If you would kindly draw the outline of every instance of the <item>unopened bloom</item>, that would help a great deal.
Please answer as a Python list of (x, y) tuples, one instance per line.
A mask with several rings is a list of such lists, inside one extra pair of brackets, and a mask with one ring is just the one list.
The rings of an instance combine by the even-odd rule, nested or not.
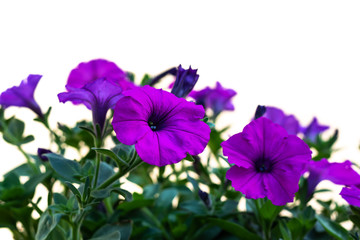
[(310, 196), (314, 191), (316, 187), (321, 181), (326, 180), (332, 181), (334, 183), (340, 185), (353, 185), (360, 184), (360, 175), (351, 167), (352, 163), (348, 160), (344, 162), (340, 163), (330, 163), (327, 159), (323, 159), (319, 161), (311, 161), (308, 165), (309, 176), (308, 179), (308, 196)]
[(184, 98), (191, 92), (198, 80), (199, 76), (197, 73), (197, 69), (191, 69), (191, 65), (188, 70), (187, 68), (186, 71), (180, 64), (177, 70), (176, 79), (172, 88), (171, 93), (180, 98)]
[(203, 107), (187, 101), (168, 92), (150, 87), (145, 85), (144, 87), (129, 90), (123, 93), (125, 95), (116, 105), (114, 111), (114, 115), (112, 124), (118, 140), (124, 144), (129, 145), (135, 144), (136, 151), (142, 160), (150, 164), (160, 166), (177, 163), (186, 157), (187, 153), (192, 155), (196, 155), (202, 152), (209, 141), (210, 135), (210, 129), (207, 124), (200, 120), (205, 116)]
[(269, 119), (273, 122), (285, 128), (288, 133), (288, 134), (295, 135), (300, 131), (300, 125), (298, 121), (294, 115), (287, 115), (280, 109), (275, 107), (267, 106), (266, 107), (266, 111), (264, 115), (263, 116)]
[(316, 139), (318, 135), (329, 128), (329, 126), (325, 125), (320, 125), (316, 117), (314, 117), (311, 123), (306, 127), (302, 130), (306, 139), (308, 139), (312, 142), (316, 142)]
[(234, 106), (231, 101), (232, 99), (236, 94), (236, 92), (232, 89), (227, 89), (223, 88), (221, 84), (217, 81), (216, 86), (214, 89), (212, 89), (208, 87), (200, 91), (193, 91), (188, 95), (195, 99), (197, 104), (201, 104), (202, 105), (207, 109), (212, 109), (214, 117), (215, 119), (222, 111), (227, 110), (232, 111), (234, 110)]
[(307, 144), (295, 135), (289, 135), (284, 128), (268, 119), (261, 117), (247, 124), (242, 132), (234, 135), (222, 143), (223, 151), (224, 155), (228, 157), (229, 164), (235, 164), (227, 171), (226, 178), (230, 180), (235, 190), (242, 192), (246, 197), (255, 199), (267, 197), (274, 205), (284, 205), (288, 202), (292, 202), (296, 192), (298, 191), (298, 187), (299, 180), (307, 164), (311, 158), (311, 152)]
[(19, 86), (15, 86), (4, 91), (0, 96), (0, 105), (4, 106), (5, 108), (11, 106), (26, 107), (30, 109), (34, 112), (41, 118), (43, 117), (43, 113), (34, 98), (34, 92), (37, 85), (42, 76), (40, 75), (28, 75), (27, 79), (23, 80)]
[(351, 185), (353, 186), (345, 187), (344, 187), (340, 193), (341, 196), (351, 205), (358, 207), (360, 207), (360, 190), (359, 186)]

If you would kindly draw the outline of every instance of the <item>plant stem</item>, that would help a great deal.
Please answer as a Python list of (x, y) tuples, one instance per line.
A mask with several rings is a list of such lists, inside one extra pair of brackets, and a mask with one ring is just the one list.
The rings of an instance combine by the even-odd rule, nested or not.
[(31, 160), (27, 153), (22, 149), (21, 145), (18, 145), (18, 147), (19, 151), (23, 154), (26, 159), (27, 162), (29, 166), (33, 169), (34, 173), (39, 173), (39, 169), (37, 167)]

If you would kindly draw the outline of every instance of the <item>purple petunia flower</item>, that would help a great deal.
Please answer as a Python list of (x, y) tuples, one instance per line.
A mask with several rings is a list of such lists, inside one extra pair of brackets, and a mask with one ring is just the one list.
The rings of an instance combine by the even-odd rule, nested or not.
[(68, 87), (69, 92), (64, 92), (58, 94), (59, 101), (64, 103), (70, 101), (84, 104), (87, 108), (92, 110), (93, 118), (94, 125), (99, 124), (101, 130), (103, 129), (107, 111), (111, 108), (114, 108), (117, 101), (122, 97), (123, 97), (122, 93), (123, 91), (121, 87), (103, 78), (86, 84), (86, 85), (81, 88)]
[(4, 106), (5, 108), (11, 106), (26, 107), (30, 109), (36, 113), (40, 118), (43, 118), (43, 114), (39, 106), (34, 98), (34, 92), (37, 85), (42, 76), (40, 75), (28, 75), (27, 79), (23, 80), (19, 86), (15, 86), (4, 91), (0, 96), (0, 105)]
[(207, 124), (200, 120), (204, 117), (205, 113), (203, 107), (187, 101), (168, 92), (150, 87), (149, 85), (142, 87), (126, 91), (123, 98), (116, 104), (114, 111), (114, 115), (112, 124), (118, 140), (124, 144), (131, 145), (135, 144), (137, 152), (142, 160), (150, 164), (160, 166), (177, 163), (187, 156), (186, 154), (196, 155), (202, 152), (209, 141), (210, 135), (210, 129)]
[(191, 65), (190, 68), (186, 70), (180, 65), (179, 66), (177, 70), (176, 79), (172, 88), (171, 93), (180, 98), (184, 98), (191, 92), (198, 80), (199, 76), (197, 73), (197, 69), (191, 69)]
[(351, 185), (353, 186), (345, 187), (344, 187), (340, 193), (341, 196), (351, 205), (358, 207), (360, 207), (360, 190), (359, 186)]
[(298, 121), (295, 117), (294, 115), (286, 115), (281, 109), (274, 107), (267, 106), (265, 114), (263, 116), (269, 119), (273, 122), (285, 128), (289, 135), (296, 135), (300, 130), (300, 125)]
[(84, 62), (79, 64), (76, 68), (71, 71), (68, 79), (66, 87), (69, 91), (74, 88), (82, 88), (87, 84), (92, 82), (98, 79), (103, 78), (112, 83), (119, 86), (124, 90), (130, 89), (134, 87), (134, 84), (127, 79), (127, 74), (114, 63), (103, 59), (96, 59), (88, 62)]
[(309, 176), (308, 179), (308, 196), (310, 196), (314, 191), (317, 185), (323, 180), (329, 180), (336, 184), (343, 185), (353, 185), (360, 184), (360, 175), (356, 171), (352, 169), (352, 163), (348, 160), (344, 162), (340, 163), (329, 163), (327, 159), (323, 159), (319, 161), (311, 161), (308, 165)]
[(292, 202), (295, 195), (299, 187), (299, 180), (307, 164), (311, 158), (311, 152), (307, 144), (295, 135), (289, 135), (284, 128), (268, 119), (261, 117), (247, 124), (242, 132), (234, 135), (222, 143), (224, 156), (228, 156), (228, 162), (234, 165), (227, 171), (226, 178), (230, 180), (235, 190), (242, 192), (248, 198), (254, 199), (267, 197), (275, 205), (284, 205), (288, 202)]
[(200, 91), (193, 91), (188, 95), (195, 99), (197, 104), (199, 104), (203, 105), (206, 109), (210, 108), (213, 112), (215, 119), (222, 111), (226, 110), (233, 111), (235, 106), (231, 103), (231, 99), (236, 95), (235, 91), (231, 89), (227, 89), (223, 88), (221, 84), (217, 81), (215, 89), (212, 89), (208, 87)]
[(314, 117), (311, 123), (306, 127), (302, 130), (303, 133), (306, 139), (308, 139), (312, 142), (316, 142), (316, 137), (321, 133), (329, 128), (329, 126), (324, 125), (320, 125), (316, 117)]

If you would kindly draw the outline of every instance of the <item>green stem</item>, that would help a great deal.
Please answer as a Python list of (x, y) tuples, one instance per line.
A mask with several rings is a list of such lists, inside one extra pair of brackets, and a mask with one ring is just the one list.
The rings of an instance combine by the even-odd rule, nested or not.
[(27, 162), (29, 166), (33, 169), (34, 173), (39, 173), (39, 169), (37, 167), (31, 160), (27, 153), (22, 149), (21, 145), (18, 145), (18, 147), (19, 151), (23, 154), (26, 159)]

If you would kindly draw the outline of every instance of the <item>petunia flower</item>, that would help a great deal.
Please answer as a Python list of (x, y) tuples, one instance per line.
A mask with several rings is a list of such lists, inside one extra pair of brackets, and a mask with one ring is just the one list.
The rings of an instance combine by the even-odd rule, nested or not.
[(74, 88), (81, 88), (85, 86), (85, 85), (94, 81), (101, 78), (113, 83), (114, 84), (120, 86), (124, 90), (126, 90), (134, 87), (134, 84), (128, 80), (126, 72), (119, 68), (114, 62), (108, 61), (104, 59), (95, 59), (88, 62), (84, 62), (79, 64), (76, 68), (71, 71), (69, 75), (66, 87), (69, 91)]
[(228, 162), (234, 165), (226, 172), (226, 178), (230, 180), (234, 189), (244, 194), (248, 198), (254, 199), (267, 197), (275, 205), (284, 205), (288, 202), (292, 202), (295, 195), (299, 187), (299, 180), (307, 164), (311, 158), (311, 152), (307, 144), (295, 135), (289, 135), (284, 128), (268, 119), (261, 117), (247, 124), (242, 132), (234, 135), (222, 143), (224, 156), (228, 156)]
[(136, 150), (142, 160), (150, 164), (160, 166), (177, 163), (186, 157), (187, 153), (192, 155), (196, 155), (202, 152), (209, 141), (210, 135), (210, 129), (207, 124), (201, 121), (205, 114), (203, 107), (187, 101), (168, 92), (148, 86), (129, 90), (123, 93), (125, 95), (116, 105), (114, 111), (114, 115), (112, 124), (118, 140), (124, 144), (129, 145), (135, 144)]
[(308, 165), (309, 176), (308, 179), (308, 196), (310, 196), (314, 191), (316, 187), (321, 181), (326, 180), (332, 181), (334, 183), (340, 185), (353, 185), (360, 184), (360, 175), (356, 171), (352, 169), (352, 163), (348, 160), (344, 162), (340, 163), (330, 163), (327, 159), (323, 159), (319, 161), (311, 161)]
[(303, 130), (302, 131), (306, 139), (308, 139), (312, 142), (316, 142), (316, 139), (318, 135), (329, 128), (329, 126), (324, 125), (320, 125), (316, 117), (314, 117), (312, 121), (307, 127), (303, 128)]
[(34, 92), (37, 85), (42, 76), (40, 75), (29, 75), (26, 79), (21, 82), (19, 86), (15, 86), (4, 91), (0, 96), (0, 103), (4, 108), (11, 106), (26, 107), (30, 109), (34, 112), (41, 118), (43, 118), (43, 114), (39, 106), (34, 98)]
[(341, 190), (340, 194), (342, 197), (344, 199), (351, 205), (358, 207), (360, 207), (360, 190), (359, 186), (352, 185), (352, 186), (347, 187), (343, 187), (342, 192)]
[(280, 109), (275, 107), (267, 106), (266, 107), (266, 111), (264, 115), (263, 116), (269, 119), (273, 122), (285, 128), (288, 133), (288, 134), (295, 135), (300, 132), (300, 125), (298, 121), (295, 117), (294, 115), (287, 115)]
[(200, 91), (193, 91), (188, 95), (195, 99), (196, 103), (199, 104), (203, 105), (206, 109), (212, 109), (213, 113), (213, 118), (216, 118), (221, 112), (225, 110), (232, 111), (234, 110), (234, 106), (231, 101), (231, 100), (236, 94), (236, 92), (232, 89), (227, 89), (223, 88), (221, 84), (217, 81), (216, 86), (214, 89), (212, 89), (208, 87)]
[(123, 95), (122, 93), (123, 91), (121, 87), (103, 78), (101, 78), (87, 84), (81, 88), (68, 87), (69, 92), (64, 92), (58, 94), (59, 101), (64, 103), (70, 101), (84, 104), (88, 109), (92, 110), (93, 120), (94, 126), (99, 123), (100, 129), (103, 129), (107, 112), (110, 108), (114, 108), (116, 103)]
[(191, 65), (190, 68), (185, 70), (180, 64), (177, 70), (176, 79), (172, 88), (171, 93), (180, 98), (184, 98), (191, 92), (198, 80), (199, 76), (197, 73), (197, 69), (191, 69)]

